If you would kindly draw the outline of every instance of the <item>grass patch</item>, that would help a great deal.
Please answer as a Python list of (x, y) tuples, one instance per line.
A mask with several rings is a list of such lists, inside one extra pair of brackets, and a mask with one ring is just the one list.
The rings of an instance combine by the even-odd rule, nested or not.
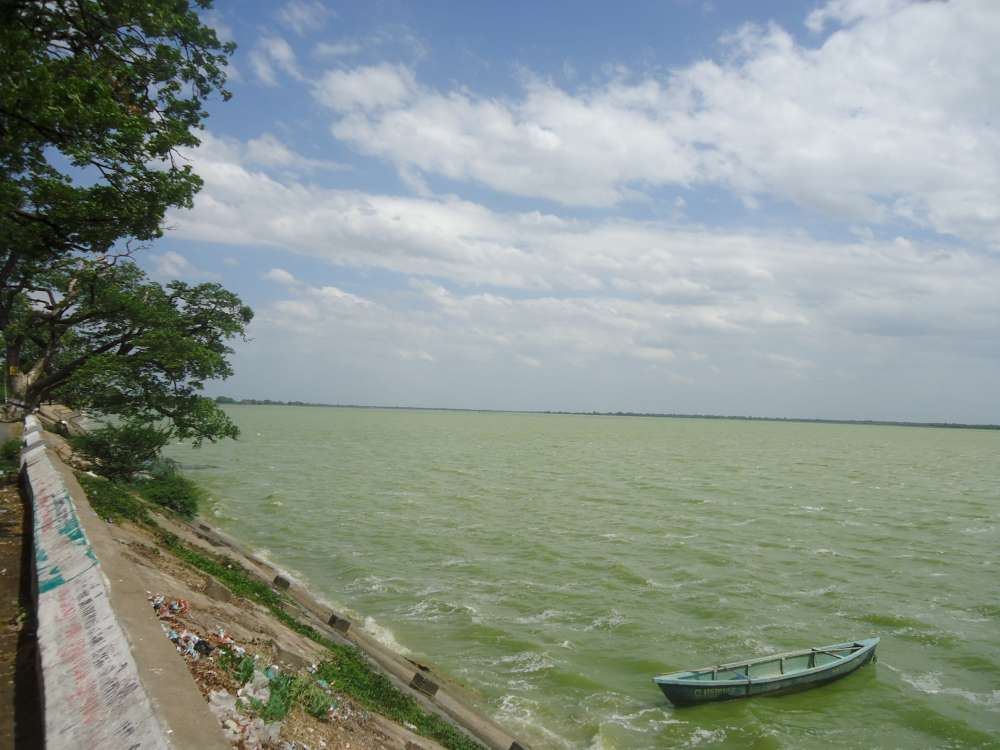
[(481, 750), (481, 746), (450, 723), (436, 715), (424, 712), (413, 698), (401, 692), (383, 674), (373, 671), (362, 654), (357, 650), (338, 647), (331, 659), (323, 662), (318, 666), (317, 675), (353, 697), (370, 710), (375, 711), (399, 723), (415, 726), (417, 732), (455, 750)]
[(157, 534), (161, 543), (178, 558), (196, 568), (213, 576), (228, 587), (233, 593), (280, 611), (284, 599), (268, 585), (254, 578), (233, 559), (222, 557), (217, 558), (197, 551), (186, 545), (176, 536), (151, 522), (150, 525)]
[(145, 502), (134, 496), (129, 487), (121, 483), (80, 473), (78, 480), (85, 491), (93, 509), (102, 518), (116, 520), (129, 520), (135, 522), (151, 522)]
[[(309, 714), (320, 720), (328, 720), (331, 709), (337, 705), (335, 699), (317, 684), (314, 678), (286, 673), (277, 673), (268, 681), (269, 699), (264, 703), (256, 699), (250, 699), (243, 704), (242, 710), (252, 716), (259, 717), (268, 723), (284, 719), (295, 705), (299, 705)], [(240, 656), (231, 650), (223, 648), (219, 653), (218, 664), (232, 675), (236, 682), (242, 686), (251, 680), (258, 669), (256, 659), (252, 656)]]

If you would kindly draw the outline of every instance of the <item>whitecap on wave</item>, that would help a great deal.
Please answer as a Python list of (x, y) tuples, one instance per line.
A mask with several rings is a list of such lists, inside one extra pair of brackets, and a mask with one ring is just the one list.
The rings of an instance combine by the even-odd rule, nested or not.
[(364, 618), (363, 630), (381, 644), (393, 651), (401, 655), (407, 655), (411, 653), (410, 650), (397, 641), (394, 634), (389, 628), (377, 623), (373, 617), (369, 616)]
[(997, 528), (994, 526), (988, 526), (984, 527), (968, 527), (962, 530), (963, 535), (964, 534), (976, 535), (981, 534), (988, 534), (994, 532)]
[(515, 624), (539, 624), (558, 617), (564, 614), (558, 610), (543, 610), (545, 611), (533, 615), (529, 615), (514, 619)]
[(393, 577), (382, 577), (375, 575), (368, 575), (357, 578), (346, 585), (344, 589), (351, 592), (372, 593), (400, 592), (401, 588), (396, 584), (404, 579)]
[(616, 610), (612, 610), (609, 614), (595, 619), (585, 629), (586, 631), (603, 630), (612, 630), (625, 623), (626, 619), (621, 613)]
[(492, 662), (492, 666), (503, 666), (508, 673), (533, 673), (554, 668), (555, 663), (545, 652), (526, 651), (502, 657)]
[(523, 696), (509, 694), (503, 696), (500, 700), (497, 712), (497, 717), (501, 723), (517, 729), (516, 733), (523, 735), (530, 742), (537, 739), (537, 744), (553, 748), (564, 748), (568, 750), (575, 750), (576, 746), (567, 739), (545, 727), (538, 717), (538, 702)]
[(672, 718), (667, 710), (657, 707), (644, 709), (631, 713), (613, 713), (603, 721), (607, 723), (615, 724), (630, 731), (647, 733), (651, 731), (658, 731), (671, 724), (681, 724), (685, 722)]
[(266, 548), (257, 548), (252, 551), (251, 556), (267, 564), (283, 577), (289, 580), (294, 584), (301, 584), (306, 580), (302, 573), (295, 569), (283, 567), (275, 563), (271, 558), (272, 552)]
[(955, 687), (944, 687), (941, 682), (939, 672), (931, 672), (920, 675), (914, 676), (904, 674), (900, 675), (902, 680), (921, 692), (932, 695), (951, 695), (958, 696), (977, 706), (992, 707), (1000, 706), (1000, 690), (994, 690), (989, 693), (978, 693)]
[(724, 729), (709, 730), (701, 728), (697, 728), (682, 746), (688, 748), (702, 746), (709, 743), (718, 743), (723, 741), (726, 737), (726, 733)]
[(403, 618), (433, 622), (448, 618), (461, 613), (468, 613), (470, 620), (475, 623), (481, 623), (479, 611), (471, 605), (459, 605), (432, 598), (426, 598), (418, 601), (401, 614)]

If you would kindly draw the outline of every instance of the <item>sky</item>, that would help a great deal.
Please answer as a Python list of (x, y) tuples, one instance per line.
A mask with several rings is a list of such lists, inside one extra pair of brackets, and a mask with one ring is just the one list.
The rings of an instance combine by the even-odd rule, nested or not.
[(990, 0), (910, 2), (906, 0), (533, 2), (358, 2), (218, 0), (205, 20), (240, 46), (229, 66), (231, 101), (214, 100), (199, 147), (184, 154), (205, 181), (193, 209), (170, 212), (166, 236), (143, 253), (140, 262), (157, 280), (217, 281), (240, 295), (257, 312), (247, 341), (234, 342), (234, 377), (208, 387), (212, 395), (370, 405), (529, 410), (613, 411), (1000, 423), (1000, 3)]

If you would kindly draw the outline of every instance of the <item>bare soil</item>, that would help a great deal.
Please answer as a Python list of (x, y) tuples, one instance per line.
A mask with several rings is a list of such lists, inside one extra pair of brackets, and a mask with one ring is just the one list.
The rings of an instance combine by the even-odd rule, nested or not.
[(0, 749), (41, 747), (42, 713), (36, 665), (37, 653), (34, 636), (34, 621), (31, 593), (32, 576), (30, 534), (30, 517), (18, 490), (17, 473), (7, 470), (0, 478)]

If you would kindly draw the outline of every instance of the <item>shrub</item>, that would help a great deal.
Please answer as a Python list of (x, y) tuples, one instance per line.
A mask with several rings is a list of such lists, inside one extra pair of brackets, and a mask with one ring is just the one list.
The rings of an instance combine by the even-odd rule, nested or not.
[(170, 431), (141, 422), (128, 422), (118, 426), (105, 426), (72, 438), (71, 444), (75, 451), (91, 462), (95, 472), (112, 479), (129, 479), (152, 463), (171, 437)]
[(193, 518), (197, 513), (199, 504), (204, 495), (203, 490), (194, 482), (175, 471), (166, 472), (159, 469), (148, 478), (139, 480), (136, 485), (140, 493), (144, 497), (151, 502), (156, 503), (169, 509), (188, 519)]
[(14, 438), (3, 442), (0, 446), (0, 462), (8, 466), (16, 466), (19, 462), (20, 454), (22, 446), (21, 439)]

